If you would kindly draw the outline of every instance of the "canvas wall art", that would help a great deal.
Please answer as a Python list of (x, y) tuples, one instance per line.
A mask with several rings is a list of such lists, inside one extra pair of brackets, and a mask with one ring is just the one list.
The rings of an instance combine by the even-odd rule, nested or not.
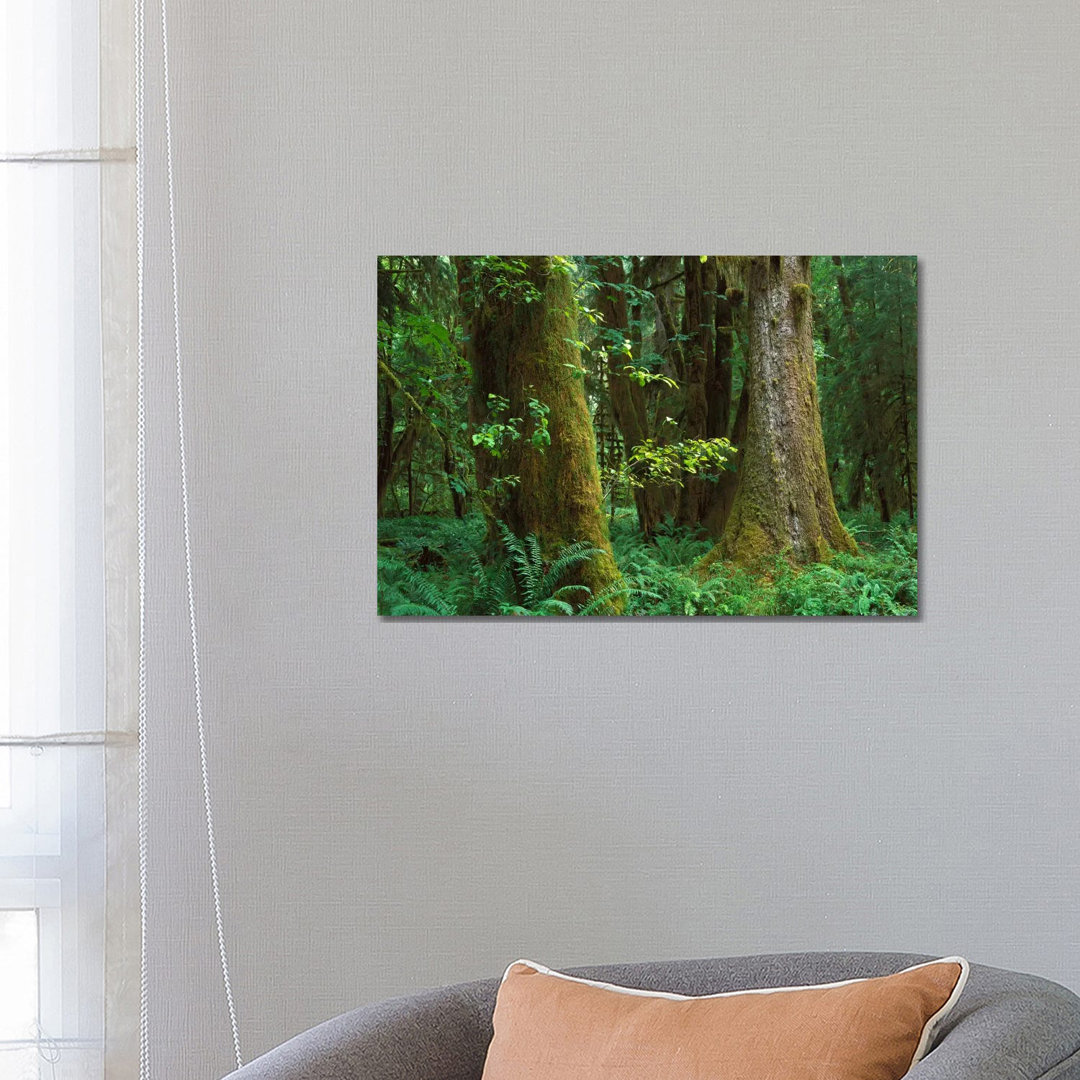
[(917, 260), (912, 256), (391, 256), (378, 257), (377, 428), (378, 612), (385, 616), (912, 616), (918, 614)]

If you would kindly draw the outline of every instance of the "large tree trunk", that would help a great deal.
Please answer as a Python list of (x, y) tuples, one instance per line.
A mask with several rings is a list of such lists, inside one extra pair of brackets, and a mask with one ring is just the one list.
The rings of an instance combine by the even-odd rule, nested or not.
[(828, 559), (833, 552), (853, 552), (857, 548), (837, 516), (828, 474), (820, 421), (813, 348), (808, 256), (755, 256), (746, 269), (749, 330), (747, 434), (741, 452), (736, 493), (716, 555), (743, 565), (755, 564), (764, 556), (783, 553), (799, 565)]
[[(488, 499), (489, 509), (519, 536), (535, 533), (546, 557), (573, 541), (587, 541), (602, 552), (578, 568), (575, 582), (588, 586), (595, 596), (619, 580), (603, 511), (594, 432), (586, 399), (578, 351), (570, 342), (577, 337), (576, 308), (571, 278), (546, 257), (526, 257), (520, 278), (513, 278), (501, 296), (495, 290), (491, 270), (478, 261), (458, 259), (469, 315), (467, 355), (474, 376), (469, 408), (474, 425), (488, 419), (488, 395), (495, 394), (509, 401), (508, 416), (524, 418), (520, 440), (504, 442), (499, 458), (477, 446), (476, 465), (478, 487), (490, 489), (497, 478), (519, 476), (520, 480)], [(534, 429), (528, 406), (533, 399), (549, 407), (550, 446), (537, 448), (531, 439)]]

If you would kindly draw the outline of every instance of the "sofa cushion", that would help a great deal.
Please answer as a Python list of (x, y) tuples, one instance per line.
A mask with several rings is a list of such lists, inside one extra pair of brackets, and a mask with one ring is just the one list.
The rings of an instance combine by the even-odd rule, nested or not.
[(898, 1080), (929, 1051), (934, 1032), (955, 1004), (969, 975), (967, 961), (954, 957), (921, 964), (887, 976), (805, 987), (781, 987), (693, 997), (631, 989), (562, 974), (525, 960), (509, 966), (496, 996), (493, 1037), (482, 1080), (706, 1080), (715, 1076), (741, 1080)]

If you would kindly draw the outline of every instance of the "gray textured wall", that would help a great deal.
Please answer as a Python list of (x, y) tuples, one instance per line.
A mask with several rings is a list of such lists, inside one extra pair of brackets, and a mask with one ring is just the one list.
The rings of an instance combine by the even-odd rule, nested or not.
[[(1080, 388), (1076, 343), (1079, 7), (1071, 2), (667, 2), (261, 2), (193, 0), (172, 6), (173, 76), (193, 530), (222, 883), (242, 1033), (249, 1055), (341, 1009), (420, 986), (496, 973), (521, 954), (552, 964), (810, 948), (871, 948), (947, 952), (1080, 984), (1077, 656), (1076, 425)], [(381, 252), (774, 251), (918, 253), (922, 260), (922, 615), (918, 621), (378, 622), (374, 614), (373, 419), (374, 254)], [(187, 672), (169, 374), (151, 380), (152, 600), (154, 1019), (159, 1075), (212, 1077), (230, 1065), (213, 941)], [(159, 195), (152, 195), (154, 363), (169, 363)]]

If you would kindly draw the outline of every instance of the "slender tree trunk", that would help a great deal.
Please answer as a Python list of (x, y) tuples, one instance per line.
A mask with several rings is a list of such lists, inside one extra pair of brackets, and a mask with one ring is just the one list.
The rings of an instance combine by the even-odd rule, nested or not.
[[(388, 392), (383, 434), (380, 439), (379, 459), (377, 465), (377, 516), (381, 516), (386, 493), (391, 488), (403, 465), (411, 462), (419, 432), (417, 421), (413, 416), (395, 442), (393, 435), (393, 427), (394, 419), (389, 391)], [(410, 496), (410, 514), (411, 512), (412, 500)]]
[(734, 310), (727, 294), (727, 280), (720, 275), (716, 287), (717, 294), (714, 305), (713, 367), (709, 375), (707, 387), (707, 405), (708, 409), (707, 436), (711, 438), (730, 437), (733, 374), (732, 359), (734, 340)]
[(909, 404), (908, 385), (903, 347), (903, 323), (901, 318), (898, 323), (898, 336), (901, 353), (901, 366), (900, 371), (901, 391), (900, 398), (901, 418), (904, 447), (904, 477), (909, 517), (914, 523), (915, 513), (914, 507), (915, 501), (914, 486), (911, 463), (912, 454), (911, 449), (911, 440), (909, 420)]
[[(643, 443), (649, 436), (647, 396), (644, 388), (627, 377), (620, 369), (626, 365), (626, 356), (609, 347), (607, 351), (607, 382), (613, 417), (622, 437), (625, 453)], [(626, 277), (621, 257), (592, 257), (601, 285), (596, 298), (597, 309), (606, 328), (629, 336), (629, 312), (625, 292), (610, 286), (625, 284)], [(633, 491), (639, 526), (646, 536), (651, 535), (663, 513), (664, 499), (662, 491), (653, 484)]]
[[(725, 275), (720, 275), (717, 286), (714, 374), (710, 382), (708, 437), (713, 438), (726, 437), (738, 449), (745, 440), (748, 416), (748, 397), (744, 383), (734, 419), (731, 415), (736, 308), (741, 305), (741, 292), (730, 287)], [(739, 461), (737, 454), (718, 481), (710, 486), (704, 524), (712, 536), (720, 537), (733, 504)]]
[[(871, 404), (868, 374), (861, 370), (858, 378), (862, 408), (856, 427), (861, 448), (859, 460), (849, 480), (847, 504), (850, 509), (857, 510), (861, 507), (864, 494), (866, 471), (878, 441), (867, 420)], [(831, 262), (837, 269), (837, 290), (840, 302), (847, 346), (853, 350), (858, 342), (858, 333), (855, 322), (853, 300), (849, 281), (846, 275), (842, 257), (834, 255)]]
[(679, 337), (679, 328), (676, 311), (667, 288), (658, 287), (655, 292), (657, 310), (664, 336), (667, 343), (667, 355), (676, 379), (681, 384), (686, 380), (686, 363), (684, 349)]
[(849, 282), (844, 271), (843, 260), (841, 256), (832, 256), (832, 263), (837, 269), (837, 286), (848, 344), (854, 346), (858, 337), (854, 319), (853, 302)]
[[(731, 468), (723, 473), (716, 484), (716, 492), (705, 520), (705, 525), (711, 535), (718, 537), (722, 535), (732, 509), (737, 488), (741, 453), (737, 453), (731, 462)], [(749, 396), (746, 385), (744, 385), (729, 440), (737, 448), (741, 448), (745, 442), (749, 415)]]
[[(684, 256), (685, 289), (684, 331), (687, 336), (684, 427), (684, 436), (689, 439), (704, 439), (709, 437), (709, 388), (715, 373), (715, 298), (717, 279), (715, 260), (709, 258), (703, 263), (699, 256)], [(692, 476), (686, 480), (680, 496), (677, 518), (680, 524), (693, 525), (702, 521), (708, 508), (711, 484)]]
[(861, 507), (865, 491), (866, 473), (868, 462), (868, 455), (864, 452), (860, 454), (859, 459), (850, 477), (848, 486), (847, 505), (849, 509), (858, 511)]
[[(509, 416), (524, 418), (520, 440), (506, 442), (499, 458), (477, 446), (476, 468), (479, 487), (489, 488), (497, 477), (520, 478), (490, 500), (489, 508), (519, 536), (535, 533), (546, 556), (575, 540), (587, 541), (602, 552), (581, 566), (575, 578), (596, 595), (620, 580), (610, 545), (597, 464), (595, 434), (586, 400), (578, 350), (570, 343), (577, 335), (575, 302), (571, 277), (545, 257), (524, 257), (520, 277), (510, 279), (499, 296), (493, 271), (478, 260), (458, 259), (458, 269), (470, 301), (467, 354), (474, 375), (469, 412), (478, 423), (487, 418), (489, 393), (509, 399)], [(550, 446), (535, 447), (531, 439), (535, 429), (528, 410), (531, 399), (548, 406)]]
[[(417, 424), (422, 421), (436, 437), (443, 449), (443, 469), (450, 493), (455, 516), (460, 519), (466, 512), (466, 497), (457, 481), (458, 469), (451, 438), (432, 417), (402, 385), (399, 379), (386, 362), (379, 359), (379, 371), (385, 382), (386, 398), (380, 435), (377, 468), (377, 504), (380, 510), (386, 489), (392, 482), (402, 460), (411, 457), (419, 432)], [(395, 447), (392, 440), (393, 428), (393, 400), (391, 387), (399, 391), (409, 404), (414, 421), (407, 430), (409, 441), (404, 441)]]
[(748, 566), (766, 556), (783, 553), (799, 564), (826, 560), (835, 552), (853, 552), (857, 548), (837, 516), (827, 469), (818, 402), (813, 344), (808, 256), (753, 256), (747, 268), (749, 339), (747, 433), (742, 450), (733, 505), (715, 555)]
[(879, 482), (877, 488), (880, 510), (880, 515), (883, 523), (888, 524), (891, 520), (891, 515), (887, 493), (885, 486)]
[(449, 438), (443, 441), (443, 470), (451, 497), (451, 501), (455, 517), (459, 519), (465, 517), (466, 507), (466, 498), (465, 493), (461, 488), (458, 476), (457, 465)]
[(377, 456), (377, 515), (381, 517), (383, 504), (390, 477), (394, 450), (394, 416), (392, 391), (388, 383), (383, 384), (381, 379), (380, 384), (383, 390), (383, 410), (380, 419), (379, 442)]
[[(849, 507), (858, 509), (862, 501), (866, 470), (869, 465), (871, 491), (877, 495), (880, 515), (885, 524), (891, 520), (890, 509), (882, 463), (886, 455), (886, 442), (883, 435), (879, 401), (880, 389), (880, 364), (875, 359), (878, 369), (874, 379), (864, 365), (860, 370), (858, 380), (862, 402), (860, 440), (863, 450), (858, 467), (849, 487)], [(832, 256), (833, 263), (838, 269), (837, 284), (848, 344), (853, 350), (859, 339), (854, 316), (854, 305), (849, 281), (844, 271), (843, 261), (840, 256)], [(874, 313), (874, 298), (870, 297), (871, 312)]]

